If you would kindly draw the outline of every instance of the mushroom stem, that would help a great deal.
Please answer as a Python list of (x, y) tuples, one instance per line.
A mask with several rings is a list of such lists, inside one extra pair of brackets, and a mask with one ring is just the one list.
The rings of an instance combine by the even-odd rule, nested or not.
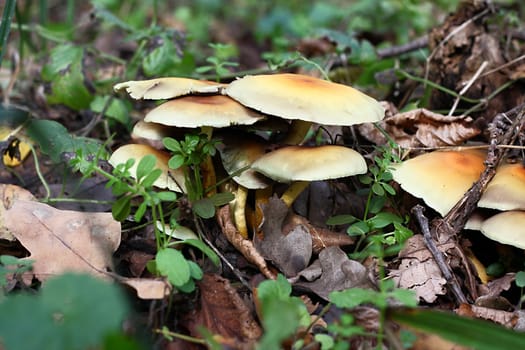
[(294, 181), (290, 186), (283, 194), (280, 199), (288, 206), (286, 207), (291, 207), (291, 206), (295, 200), (305, 189), (309, 184), (309, 182), (307, 181)]
[(243, 186), (239, 185), (237, 190), (235, 194), (234, 215), (234, 220), (236, 228), (243, 238), (248, 238), (248, 231), (245, 213), (246, 204), (248, 192), (247, 188)]
[(292, 121), (290, 129), (282, 144), (294, 145), (298, 145), (302, 143), (308, 132), (312, 124), (311, 122), (296, 119)]

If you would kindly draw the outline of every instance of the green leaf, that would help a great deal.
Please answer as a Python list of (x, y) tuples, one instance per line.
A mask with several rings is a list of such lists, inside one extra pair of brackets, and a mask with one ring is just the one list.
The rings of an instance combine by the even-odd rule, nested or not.
[(347, 230), (347, 233), (351, 236), (360, 236), (369, 232), (370, 231), (370, 227), (368, 225), (366, 221), (358, 221), (350, 226)]
[(385, 193), (383, 187), (378, 183), (374, 183), (371, 188), (373, 193), (377, 195), (378, 196), (384, 196)]
[(90, 93), (85, 84), (86, 78), (83, 73), (83, 65), (82, 60), (84, 55), (84, 51), (81, 47), (73, 46), (68, 44), (58, 46), (51, 50), (49, 63), (44, 66), (42, 73), (44, 80), (51, 81), (51, 94), (46, 97), (49, 104), (63, 104), (75, 110), (79, 110), (88, 108), (93, 98), (92, 94)]
[(516, 273), (515, 278), (515, 282), (517, 286), (521, 288), (525, 287), (525, 271), (520, 271)]
[(163, 75), (168, 72), (181, 61), (171, 37), (168, 35), (160, 35), (156, 40), (161, 43), (144, 57), (142, 61), (142, 65), (145, 75), (149, 77)]
[(395, 189), (389, 184), (387, 183), (381, 183), (381, 185), (386, 192), (391, 195), (394, 196), (396, 193)]
[(184, 156), (183, 156), (179, 154), (175, 154), (169, 159), (168, 164), (169, 168), (173, 169), (177, 169), (181, 167), (184, 164), (185, 160)]
[(525, 333), (515, 331), (496, 324), (492, 322), (476, 319), (461, 317), (452, 313), (433, 310), (411, 309), (399, 309), (390, 309), (387, 315), (389, 319), (409, 326), (416, 329), (438, 335), (455, 343), (467, 346), (479, 350), (496, 350), (521, 349), (525, 343)]
[(97, 142), (91, 139), (75, 137), (72, 137), (64, 126), (55, 121), (49, 120), (30, 120), (27, 125), (26, 131), (29, 137), (39, 145), (42, 152), (47, 155), (56, 163), (60, 162), (62, 153), (67, 152), (75, 153), (77, 150), (81, 149), (84, 157), (96, 154), (102, 146)]
[(63, 71), (67, 70), (73, 62), (80, 61), (84, 54), (83, 48), (69, 44), (65, 44), (54, 47), (50, 52), (50, 58), (48, 63), (43, 66), (42, 71), (42, 78), (47, 81), (50, 81), (60, 76)]
[(162, 174), (162, 170), (158, 169), (154, 169), (140, 182), (142, 186), (143, 186), (146, 188), (151, 188), (155, 182)]
[(219, 258), (215, 252), (203, 242), (199, 240), (195, 239), (187, 239), (182, 242), (185, 244), (187, 244), (199, 249), (201, 251), (212, 261), (214, 265), (218, 266), (220, 262)]
[(135, 222), (140, 222), (145, 213), (147, 209), (147, 204), (145, 201), (141, 203), (137, 209), (134, 215), (134, 218)]
[(157, 197), (162, 201), (168, 202), (172, 202), (176, 200), (177, 198), (177, 194), (174, 192), (166, 191), (156, 192)]
[(356, 288), (352, 288), (341, 291), (334, 291), (329, 294), (329, 300), (337, 306), (341, 308), (352, 308), (360, 305), (365, 303), (369, 303), (376, 304), (380, 297), (379, 293), (375, 291), (370, 289)]
[(137, 181), (139, 181), (153, 170), (156, 164), (156, 158), (153, 154), (149, 154), (141, 158), (137, 166), (136, 173), (136, 177)]
[(190, 280), (190, 268), (188, 263), (181, 252), (175, 249), (165, 248), (158, 251), (156, 255), (156, 270), (162, 275), (167, 277), (170, 283), (177, 287), (184, 285)]
[(112, 214), (114, 219), (118, 221), (122, 221), (126, 219), (129, 215), (131, 211), (131, 197), (127, 196), (123, 196), (115, 201), (112, 206)]
[(181, 146), (178, 140), (175, 139), (170, 137), (164, 137), (162, 141), (164, 146), (169, 150), (171, 151), (178, 152), (178, 153), (182, 152)]
[(98, 348), (105, 336), (117, 332), (120, 328), (128, 309), (124, 297), (117, 286), (87, 275), (64, 274), (58, 277), (49, 279), (43, 287), (40, 295), (32, 295), (20, 294), (8, 297), (0, 305), (0, 327), (3, 345), (8, 349), (28, 350), (32, 349), (75, 350), (91, 348)]
[(378, 213), (382, 210), (385, 205), (387, 198), (384, 196), (373, 196), (370, 203), (369, 212), (373, 214), (377, 214)]
[(190, 269), (190, 277), (196, 280), (201, 280), (203, 276), (203, 272), (199, 265), (196, 263), (190, 260), (186, 261), (188, 262)]
[(403, 306), (412, 307), (416, 307), (418, 303), (418, 301), (416, 295), (414, 291), (405, 289), (396, 288), (389, 292), (389, 296), (397, 300), (403, 304)]
[(369, 219), (368, 220), (369, 225), (370, 225), (374, 228), (383, 228), (394, 223), (400, 223), (404, 220), (397, 215), (392, 213), (386, 212), (380, 212), (373, 217)]
[(266, 280), (260, 283), (257, 289), (257, 297), (262, 301), (269, 299), (278, 299), (285, 300), (290, 296), (292, 289), (290, 284), (283, 275), (279, 274), (276, 280)]
[(351, 215), (337, 215), (329, 218), (328, 219), (326, 223), (328, 225), (343, 225), (350, 224), (358, 220), (357, 218)]
[[(91, 101), (90, 108), (93, 111), (97, 113), (102, 113), (105, 108), (104, 116), (112, 119), (120, 123), (130, 129), (131, 123), (131, 119), (129, 113), (131, 107), (128, 101), (113, 97), (108, 95), (102, 96), (97, 96)], [(111, 97), (112, 99), (108, 106), (106, 107)]]
[(209, 198), (215, 207), (219, 207), (224, 205), (230, 202), (235, 199), (235, 196), (230, 192), (223, 192), (221, 193), (217, 193), (210, 197)]
[(197, 215), (202, 218), (206, 219), (211, 218), (215, 215), (215, 207), (212, 201), (208, 198), (203, 198), (194, 202), (192, 208), (196, 215)]

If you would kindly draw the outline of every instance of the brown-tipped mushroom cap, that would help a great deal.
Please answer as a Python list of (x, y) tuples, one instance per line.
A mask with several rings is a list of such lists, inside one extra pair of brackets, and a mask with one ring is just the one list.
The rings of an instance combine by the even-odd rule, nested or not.
[(375, 122), (381, 120), (384, 116), (384, 109), (376, 100), (355, 89), (345, 85), (334, 83), (308, 76), (296, 74), (277, 74), (273, 75), (259, 75), (249, 76), (233, 81), (224, 89), (224, 93), (238, 101), (244, 105), (264, 113), (290, 119), (296, 119), (328, 125), (352, 125), (367, 122)]
[(425, 203), (443, 216), (445, 216), (470, 188), (474, 182), (478, 180), (485, 167), (484, 165), (485, 155), (484, 151), (474, 150), (464, 150), (460, 151), (435, 151), (421, 155), (406, 161), (396, 166), (392, 173), (395, 181), (399, 183), (404, 190), (416, 197), (423, 199)]
[(268, 153), (261, 157), (252, 164), (253, 169), (279, 182), (306, 181), (326, 180), (366, 173), (367, 169), (365, 160), (358, 152), (346, 147), (335, 145), (327, 145), (317, 147), (295, 146), (287, 146)]
[(264, 118), (262, 114), (248, 109), (229, 97), (220, 95), (215, 95), (211, 96), (188, 96), (182, 97), (165, 102), (148, 113), (144, 120), (147, 122), (152, 122), (170, 126), (187, 127), (191, 128), (205, 126), (221, 128), (233, 125), (250, 125)]
[(481, 232), (486, 236), (491, 239), (501, 243), (511, 245), (525, 250), (525, 211), (507, 211), (495, 215), (484, 221), (481, 226)]
[(125, 89), (130, 96), (135, 99), (150, 99), (154, 100), (163, 99), (168, 99), (180, 96), (187, 95), (194, 93), (218, 93), (222, 85), (211, 81), (205, 81), (186, 78), (171, 77), (137, 81), (130, 81), (119, 83), (114, 86), (114, 91), (119, 91)]
[[(135, 159), (135, 163), (130, 170), (131, 175), (136, 179), (136, 174), (137, 166), (141, 159), (147, 155), (153, 154), (156, 158), (156, 163), (155, 168), (161, 169), (162, 173), (161, 176), (155, 181), (154, 185), (160, 188), (167, 188), (173, 191), (180, 192), (185, 191), (184, 184), (184, 175), (180, 168), (178, 169), (169, 169), (168, 164), (170, 156), (167, 152), (164, 152), (147, 145), (137, 144), (128, 144), (121, 147), (114, 151), (109, 160), (110, 164), (115, 167), (119, 164), (125, 163), (130, 159)], [(182, 186), (182, 189), (178, 186)]]
[[(255, 161), (266, 153), (268, 145), (264, 139), (253, 134), (245, 134), (240, 131), (221, 133), (217, 135), (223, 143), (218, 145), (218, 149), (221, 156), (221, 160), (225, 170), (230, 175), (243, 168), (248, 167)], [(249, 167), (232, 179), (239, 184), (249, 189), (261, 189), (265, 188), (270, 184), (270, 180), (250, 168)]]
[(525, 210), (525, 167), (520, 163), (515, 164), (503, 164), (496, 169), (496, 173), (492, 180), (488, 184), (479, 201), (477, 206), (481, 207), (502, 210)]

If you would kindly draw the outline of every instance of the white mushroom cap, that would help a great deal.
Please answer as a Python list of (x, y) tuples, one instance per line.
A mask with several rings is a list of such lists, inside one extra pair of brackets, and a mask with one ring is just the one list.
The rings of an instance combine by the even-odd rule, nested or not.
[(119, 164), (125, 163), (130, 159), (135, 159), (135, 163), (130, 170), (132, 176), (136, 179), (136, 172), (138, 164), (143, 157), (151, 154), (156, 157), (156, 168), (160, 169), (162, 172), (161, 176), (155, 181), (154, 185), (160, 188), (167, 188), (176, 192), (181, 192), (185, 191), (184, 180), (184, 175), (182, 169), (169, 169), (168, 164), (170, 157), (169, 153), (158, 150), (150, 146), (139, 144), (127, 144), (114, 151), (109, 160), (110, 164), (115, 167)]
[(481, 232), (486, 236), (491, 239), (501, 243), (511, 245), (525, 250), (525, 211), (507, 211), (495, 215), (484, 221), (481, 226)]
[(384, 109), (376, 100), (355, 89), (345, 85), (334, 83), (305, 75), (293, 74), (276, 74), (274, 75), (262, 75), (246, 76), (231, 83), (224, 89), (224, 93), (238, 101), (244, 105), (267, 114), (273, 115), (288, 119), (297, 119), (327, 125), (352, 125), (367, 122), (375, 122), (381, 120), (384, 116)]
[(182, 97), (165, 102), (148, 113), (144, 120), (147, 122), (152, 122), (172, 126), (193, 128), (198, 127), (207, 126), (220, 128), (235, 125), (251, 125), (265, 117), (256, 111), (250, 110), (229, 97), (221, 95), (213, 95), (211, 96), (188, 96)]
[(150, 99), (154, 100), (163, 99), (168, 99), (180, 96), (187, 95), (194, 93), (218, 93), (222, 84), (217, 83), (210, 81), (205, 81), (186, 78), (171, 77), (138, 81), (130, 81), (119, 83), (114, 86), (114, 91), (119, 91), (125, 89), (130, 96), (135, 99)]
[(367, 173), (367, 166), (365, 160), (358, 152), (346, 147), (335, 145), (326, 145), (317, 147), (295, 146), (287, 146), (268, 153), (256, 160), (252, 165), (252, 169), (257, 171), (274, 180), (281, 182), (326, 180)]
[(131, 135), (131, 139), (139, 139), (141, 138), (154, 141), (162, 141), (163, 138), (171, 136), (172, 137), (174, 136), (176, 128), (164, 125), (157, 123), (143, 122), (145, 121), (138, 121), (134, 126)]
[(477, 206), (481, 207), (502, 210), (525, 210), (525, 167), (520, 163), (514, 164), (503, 164), (496, 169), (496, 173), (492, 180), (488, 184), (479, 201)]
[(443, 216), (445, 216), (479, 178), (484, 169), (485, 152), (477, 150), (463, 150), (461, 151), (435, 151), (418, 156), (395, 166), (392, 172), (394, 180), (399, 183), (404, 190), (416, 197), (422, 198), (425, 203)]

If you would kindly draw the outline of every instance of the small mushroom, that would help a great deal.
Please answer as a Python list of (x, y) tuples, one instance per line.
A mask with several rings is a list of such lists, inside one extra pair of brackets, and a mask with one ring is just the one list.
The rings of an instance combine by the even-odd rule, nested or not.
[(477, 206), (481, 207), (495, 209), (504, 211), (507, 210), (525, 210), (525, 167), (520, 163), (514, 164), (504, 164), (499, 166), (496, 170), (495, 176), (493, 178), (488, 184), (479, 201)]
[(231, 83), (223, 89), (224, 93), (246, 106), (267, 114), (284, 118), (294, 120), (293, 130), (288, 136), (284, 143), (291, 144), (298, 144), (302, 142), (312, 122), (327, 125), (338, 125), (347, 126), (367, 122), (376, 122), (384, 118), (384, 109), (376, 100), (351, 87), (300, 74), (275, 74), (273, 75), (260, 75), (246, 76)]
[(392, 172), (394, 180), (400, 184), (403, 190), (418, 198), (422, 198), (425, 203), (444, 217), (479, 178), (484, 169), (485, 151), (472, 150), (448, 151), (435, 151), (415, 157), (395, 166)]
[[(257, 190), (267, 188), (270, 184), (270, 180), (250, 168), (249, 168), (253, 162), (265, 154), (268, 145), (266, 141), (257, 135), (244, 133), (240, 131), (234, 132), (220, 132), (219, 136), (222, 140), (222, 144), (218, 148), (224, 168), (238, 185), (235, 195), (235, 200), (233, 213), (234, 221), (238, 231), (244, 238), (248, 238), (248, 226), (246, 222), (246, 202), (249, 189)], [(247, 168), (239, 174), (235, 173), (244, 168)]]
[(367, 167), (365, 160), (359, 153), (352, 149), (337, 145), (325, 145), (316, 147), (298, 146), (286, 146), (268, 153), (256, 160), (252, 165), (253, 169), (276, 181), (288, 183), (288, 182), (294, 182), (282, 196), (281, 198), (289, 207), (296, 198), (307, 186), (310, 181), (333, 179), (366, 173)]
[(156, 159), (156, 163), (155, 167), (161, 170), (162, 172), (161, 176), (154, 182), (154, 185), (160, 188), (167, 188), (176, 192), (185, 192), (184, 175), (181, 169), (169, 169), (168, 162), (170, 157), (169, 153), (158, 150), (148, 145), (136, 144), (127, 144), (114, 151), (109, 160), (110, 164), (115, 167), (119, 164), (125, 163), (130, 159), (135, 159), (135, 163), (130, 169), (131, 175), (136, 179), (136, 169), (141, 159), (147, 155), (154, 155)]
[(484, 235), (493, 240), (501, 243), (511, 245), (525, 250), (525, 211), (514, 210), (499, 213), (489, 218), (482, 223), (480, 230)]
[(125, 89), (130, 96), (135, 99), (149, 99), (154, 100), (175, 98), (180, 96), (198, 93), (218, 93), (222, 85), (215, 82), (176, 77), (168, 77), (162, 78), (138, 81), (130, 81), (119, 83), (114, 86), (114, 91), (119, 91)]

